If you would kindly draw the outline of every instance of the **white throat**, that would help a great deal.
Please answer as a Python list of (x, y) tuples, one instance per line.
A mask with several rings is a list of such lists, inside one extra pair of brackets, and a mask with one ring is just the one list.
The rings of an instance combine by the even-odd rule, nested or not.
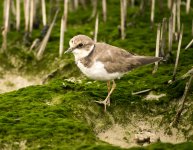
[(79, 48), (73, 50), (72, 53), (74, 54), (75, 60), (76, 62), (82, 58), (83, 58), (89, 55), (92, 50), (93, 50), (94, 46), (94, 43), (90, 48), (90, 50), (81, 49), (77, 49)]

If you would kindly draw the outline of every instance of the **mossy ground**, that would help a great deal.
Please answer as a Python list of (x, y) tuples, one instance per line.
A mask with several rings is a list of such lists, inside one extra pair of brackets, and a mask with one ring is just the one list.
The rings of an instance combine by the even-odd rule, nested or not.
[[(27, 149), (121, 149), (101, 141), (95, 136), (96, 125), (98, 130), (109, 128), (113, 123), (126, 124), (130, 121), (132, 115), (134, 114), (139, 117), (150, 118), (162, 115), (160, 126), (164, 124), (169, 127), (169, 124), (175, 116), (177, 109), (177, 104), (184, 91), (186, 80), (179, 80), (169, 86), (168, 82), (172, 77), (177, 46), (177, 41), (173, 46), (173, 54), (167, 63), (161, 63), (156, 74), (152, 75), (153, 65), (142, 67), (131, 72), (124, 76), (121, 80), (116, 80), (117, 88), (112, 95), (111, 100), (111, 106), (107, 108), (107, 113), (103, 113), (103, 107), (96, 104), (94, 100), (104, 99), (107, 93), (106, 83), (95, 81), (91, 81), (82, 75), (74, 63), (73, 55), (63, 55), (61, 59), (58, 56), (60, 28), (60, 19), (62, 12), (60, 13), (48, 44), (45, 51), (43, 59), (39, 61), (35, 58), (33, 52), (29, 51), (27, 46), (22, 46), (22, 41), (23, 31), (18, 32), (11, 30), (8, 35), (8, 48), (5, 53), (0, 54), (0, 58), (1, 62), (0, 67), (4, 70), (10, 70), (14, 69), (32, 76), (37, 74), (43, 78), (45, 74), (55, 71), (54, 76), (44, 85), (32, 86), (8, 93), (0, 94), (0, 149), (6, 148), (17, 149), (21, 148), (23, 141)], [(155, 50), (157, 23), (162, 21), (163, 17), (169, 17), (169, 11), (162, 11), (156, 6), (155, 24), (153, 30), (150, 26), (150, 11), (148, 8), (142, 16), (139, 12), (139, 7), (128, 8), (128, 26), (126, 30), (126, 39), (121, 41), (118, 27), (120, 20), (120, 14), (119, 1), (109, 1), (108, 8), (107, 23), (102, 22), (102, 15), (100, 12), (99, 32), (98, 41), (103, 41), (141, 55), (154, 55)], [(87, 21), (91, 13), (91, 9), (83, 10), (81, 6), (78, 10), (69, 13), (68, 30), (65, 34), (65, 43), (64, 47), (67, 48), (69, 39), (78, 34), (85, 34), (92, 37), (94, 28), (94, 19)], [(193, 52), (192, 48), (186, 51), (182, 50), (192, 38), (191, 33), (191, 23), (192, 15), (185, 15), (185, 7), (182, 5), (182, 10), (181, 19), (184, 25), (184, 32), (179, 64), (177, 72), (177, 79), (191, 68), (193, 63)], [(188, 97), (188, 101), (178, 127), (179, 131), (183, 131), (187, 141), (192, 141), (192, 123), (193, 125), (192, 111), (193, 105), (191, 101), (193, 97), (193, 91), (191, 87)], [(189, 149), (193, 147), (192, 143), (187, 142), (182, 144), (178, 144), (156, 143), (146, 147), (134, 148), (130, 149)], [(143, 99), (145, 95), (139, 96), (135, 96), (130, 93), (143, 90), (145, 89), (151, 89), (157, 93), (166, 93), (166, 96), (156, 101), (148, 101)], [(40, 35), (40, 29), (35, 29), (31, 36), (32, 41)], [(163, 10), (167, 10), (166, 3)], [(99, 4), (98, 8), (101, 9)]]

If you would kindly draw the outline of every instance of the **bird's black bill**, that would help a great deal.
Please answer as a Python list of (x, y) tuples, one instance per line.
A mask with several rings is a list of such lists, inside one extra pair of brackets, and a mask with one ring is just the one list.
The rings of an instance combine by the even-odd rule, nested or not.
[(67, 49), (64, 53), (64, 54), (69, 53), (70, 53), (75, 49), (72, 48)]

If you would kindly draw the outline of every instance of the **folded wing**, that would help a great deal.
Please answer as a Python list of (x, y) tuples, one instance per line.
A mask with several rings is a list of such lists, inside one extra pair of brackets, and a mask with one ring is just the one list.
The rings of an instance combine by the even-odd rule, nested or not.
[[(123, 72), (121, 73), (127, 72), (131, 70), (144, 65), (151, 64), (158, 61), (162, 59), (161, 57), (143, 56), (134, 55), (122, 49), (112, 46), (110, 47), (112, 48), (101, 51), (100, 55), (97, 60), (98, 60), (104, 63), (104, 66), (107, 71), (107, 72), (111, 73), (118, 72)], [(108, 49), (109, 47), (111, 45), (108, 45)], [(103, 46), (104, 48), (104, 45)]]

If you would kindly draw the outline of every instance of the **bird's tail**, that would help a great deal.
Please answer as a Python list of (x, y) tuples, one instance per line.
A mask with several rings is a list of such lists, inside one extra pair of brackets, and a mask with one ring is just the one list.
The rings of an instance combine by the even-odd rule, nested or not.
[(159, 61), (163, 59), (162, 57), (158, 57), (146, 56), (132, 56), (136, 58), (135, 59), (139, 62), (140, 62), (140, 66), (141, 66), (154, 63)]

